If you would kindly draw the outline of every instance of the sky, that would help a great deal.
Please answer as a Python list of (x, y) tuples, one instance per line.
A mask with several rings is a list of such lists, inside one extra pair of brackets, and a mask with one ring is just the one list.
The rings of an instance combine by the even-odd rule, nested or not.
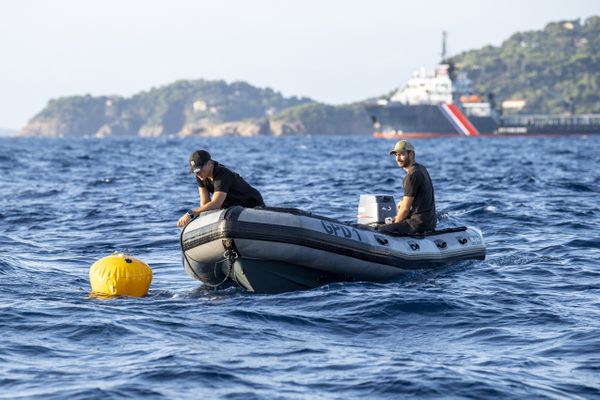
[(413, 71), (421, 67), (433, 68), (440, 58), (442, 31), (447, 31), (447, 47), (449, 55), (489, 45), (499, 45), (514, 32), (542, 29), (549, 22), (600, 15), (600, 0), (511, 0), (495, 1), (473, 0), (364, 0), (215, 0), (0, 0), (0, 128), (20, 129), (53, 98), (71, 95), (115, 95), (128, 96), (182, 79), (220, 79), (230, 82), (242, 80), (259, 87), (269, 87), (287, 96), (305, 96), (330, 104), (342, 104), (382, 95), (404, 84)]

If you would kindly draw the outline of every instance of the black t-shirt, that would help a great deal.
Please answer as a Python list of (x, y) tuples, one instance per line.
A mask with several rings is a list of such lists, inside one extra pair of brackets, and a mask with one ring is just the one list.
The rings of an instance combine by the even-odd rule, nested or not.
[(213, 169), (213, 180), (196, 178), (199, 187), (205, 187), (212, 195), (216, 192), (223, 192), (228, 193), (222, 207), (226, 208), (238, 205), (245, 207), (250, 207), (265, 206), (261, 194), (244, 180), (241, 176), (215, 161)]
[(415, 163), (409, 169), (403, 181), (404, 192), (404, 196), (414, 197), (407, 221), (412, 226), (418, 231), (434, 230), (437, 222), (436, 215), (434, 189), (430, 177), (426, 168), (422, 164)]

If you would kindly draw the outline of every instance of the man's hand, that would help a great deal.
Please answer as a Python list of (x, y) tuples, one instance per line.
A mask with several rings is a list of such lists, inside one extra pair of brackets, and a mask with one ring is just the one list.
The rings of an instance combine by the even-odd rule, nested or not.
[(414, 197), (404, 196), (403, 196), (402, 200), (398, 205), (398, 211), (394, 221), (396, 223), (402, 222), (403, 220), (407, 218), (408, 215), (414, 199)]
[(188, 224), (190, 222), (191, 218), (191, 217), (187, 212), (178, 220), (177, 225), (177, 226), (181, 228)]
[[(211, 200), (207, 202), (200, 207), (193, 210), (196, 216), (206, 211), (220, 209), (224, 203), (227, 196), (227, 192), (215, 192)], [(188, 224), (192, 217), (186, 212), (179, 220), (177, 224), (180, 228)], [(201, 196), (201, 201), (205, 201), (205, 198)], [(200, 189), (205, 189), (204, 187)]]

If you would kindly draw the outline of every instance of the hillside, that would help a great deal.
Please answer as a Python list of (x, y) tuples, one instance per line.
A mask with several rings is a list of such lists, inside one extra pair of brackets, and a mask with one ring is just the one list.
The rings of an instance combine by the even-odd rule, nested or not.
[(600, 113), (600, 16), (589, 17), (583, 24), (580, 20), (555, 22), (549, 24), (542, 30), (516, 33), (497, 47), (491, 46), (458, 54), (450, 59), (460, 70), (466, 71), (473, 84), (476, 91), (482, 93), (493, 93), (498, 101), (510, 99), (527, 99), (527, 104), (521, 113), (568, 113), (571, 101), (575, 113)]
[(66, 97), (53, 100), (21, 130), (20, 135), (69, 136), (92, 135), (100, 136), (115, 135), (136, 135), (143, 136), (209, 134), (260, 134), (268, 116), (288, 108), (312, 102), (311, 99), (294, 97), (286, 98), (271, 89), (260, 89), (243, 82), (236, 82), (229, 84), (223, 81), (195, 80), (197, 81), (180, 81), (126, 98), (118, 96), (105, 96), (93, 97), (89, 95)]
[(364, 104), (359, 102), (347, 105), (335, 106), (319, 103), (310, 103), (287, 109), (271, 118), (270, 123), (270, 129), (274, 135), (300, 134), (333, 135), (345, 134), (352, 135), (368, 134), (372, 129)]

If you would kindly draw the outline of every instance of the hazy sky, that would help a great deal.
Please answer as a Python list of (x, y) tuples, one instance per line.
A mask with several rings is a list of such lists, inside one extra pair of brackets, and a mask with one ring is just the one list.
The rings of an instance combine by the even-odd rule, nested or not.
[(413, 70), (421, 66), (432, 68), (439, 59), (441, 48), (441, 31), (448, 31), (448, 49), (450, 54), (491, 44), (498, 45), (516, 31), (539, 30), (552, 21), (600, 15), (600, 0), (505, 0), (501, 1), (467, 0), (440, 1), (346, 0), (230, 0), (212, 1), (188, 0), (0, 0), (0, 127), (18, 129), (42, 109), (50, 98), (78, 94), (106, 95), (115, 94), (127, 96), (181, 79), (204, 79), (244, 80), (255, 86), (270, 87), (287, 95), (308, 96), (321, 101), (336, 104), (355, 101), (382, 94), (404, 84)]

